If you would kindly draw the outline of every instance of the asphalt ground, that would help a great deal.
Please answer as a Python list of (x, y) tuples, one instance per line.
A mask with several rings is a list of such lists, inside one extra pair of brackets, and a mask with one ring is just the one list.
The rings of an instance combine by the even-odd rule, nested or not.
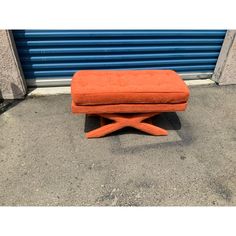
[(132, 129), (126, 129), (112, 134), (104, 138), (94, 139), (86, 139), (83, 133), (99, 125), (97, 117), (90, 117), (72, 114), (70, 106), (71, 100), (70, 95), (63, 95), (27, 98), (22, 101), (5, 101), (5, 106), (2, 102), (0, 118), (0, 205), (16, 206), (117, 206), (179, 206), (236, 205), (236, 86), (200, 86), (191, 88), (191, 95), (186, 112), (166, 113), (155, 117), (153, 123), (168, 130), (170, 135), (157, 137), (151, 136)]

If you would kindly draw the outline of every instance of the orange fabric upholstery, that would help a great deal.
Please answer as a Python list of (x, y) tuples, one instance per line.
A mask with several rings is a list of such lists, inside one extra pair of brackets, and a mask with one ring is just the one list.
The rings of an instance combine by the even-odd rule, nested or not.
[(176, 72), (169, 70), (147, 70), (113, 71), (115, 70), (105, 71), (87, 70), (89, 71), (80, 71), (75, 74), (72, 79), (71, 89), (72, 99), (76, 105), (97, 105), (120, 104), (175, 104), (187, 102), (189, 95), (189, 91), (187, 87), (180, 77)]
[[(160, 114), (158, 113), (150, 113), (128, 114), (112, 114), (102, 113), (98, 115), (101, 117), (102, 124), (101, 127), (86, 133), (86, 137), (89, 138), (97, 138), (102, 137), (110, 133), (128, 126), (131, 127), (135, 128), (142, 131), (152, 135), (160, 136), (164, 136), (168, 134), (169, 133), (165, 130), (159, 127), (153, 125), (142, 121), (149, 119), (154, 116)], [(113, 122), (109, 124), (105, 124), (102, 120), (104, 118), (109, 119), (113, 121)]]
[[(102, 117), (101, 123), (101, 127), (86, 133), (86, 138), (93, 138), (102, 137), (112, 132), (128, 126), (138, 129), (153, 135), (168, 135), (167, 131), (144, 121), (155, 115), (164, 112), (182, 111), (186, 108), (189, 95), (189, 90), (178, 74), (173, 71), (167, 70), (159, 70), (113, 71), (94, 71), (79, 71), (73, 76), (71, 85), (72, 105), (72, 112), (77, 113), (96, 114)], [(103, 123), (105, 117), (113, 122), (109, 124)]]
[(121, 104), (110, 105), (112, 104), (106, 105), (76, 105), (72, 100), (72, 112), (75, 113), (95, 114), (104, 113), (137, 113), (162, 112), (166, 112), (183, 111), (186, 109), (187, 103), (171, 104)]

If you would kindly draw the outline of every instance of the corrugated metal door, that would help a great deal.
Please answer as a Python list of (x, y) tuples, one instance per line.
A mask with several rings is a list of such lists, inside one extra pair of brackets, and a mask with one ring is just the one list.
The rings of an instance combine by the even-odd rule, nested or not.
[(66, 85), (70, 83), (71, 77), (75, 71), (86, 69), (172, 69), (182, 74), (184, 78), (190, 79), (203, 78), (209, 78), (214, 70), (225, 35), (226, 30), (17, 30), (13, 32), (24, 74), (29, 86), (35, 86)]

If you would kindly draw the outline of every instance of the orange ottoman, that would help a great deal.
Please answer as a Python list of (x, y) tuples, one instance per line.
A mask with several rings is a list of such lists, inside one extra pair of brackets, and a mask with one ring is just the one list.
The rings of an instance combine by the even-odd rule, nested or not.
[[(153, 135), (167, 135), (167, 131), (144, 121), (149, 118), (160, 113), (165, 112), (182, 111), (186, 109), (189, 93), (189, 89), (177, 73), (170, 70), (113, 70), (89, 70), (85, 71), (80, 71), (75, 73), (72, 79), (71, 87), (72, 103), (72, 112), (76, 113), (95, 114), (100, 116), (102, 121), (102, 126), (85, 134), (87, 138), (101, 137), (127, 126), (133, 127)], [(115, 122), (108, 124), (104, 124), (102, 117), (109, 119)]]

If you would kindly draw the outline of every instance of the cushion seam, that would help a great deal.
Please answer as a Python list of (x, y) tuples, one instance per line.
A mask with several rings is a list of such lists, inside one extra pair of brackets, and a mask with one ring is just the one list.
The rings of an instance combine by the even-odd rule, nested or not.
[(121, 94), (132, 93), (136, 93), (149, 94), (153, 94), (157, 93), (155, 94), (161, 93), (165, 93), (169, 94), (174, 93), (178, 93), (183, 94), (181, 93), (185, 94), (185, 92), (106, 92), (94, 93), (90, 92), (92, 93), (80, 93), (75, 95), (94, 95), (109, 94), (107, 93), (112, 94)]

